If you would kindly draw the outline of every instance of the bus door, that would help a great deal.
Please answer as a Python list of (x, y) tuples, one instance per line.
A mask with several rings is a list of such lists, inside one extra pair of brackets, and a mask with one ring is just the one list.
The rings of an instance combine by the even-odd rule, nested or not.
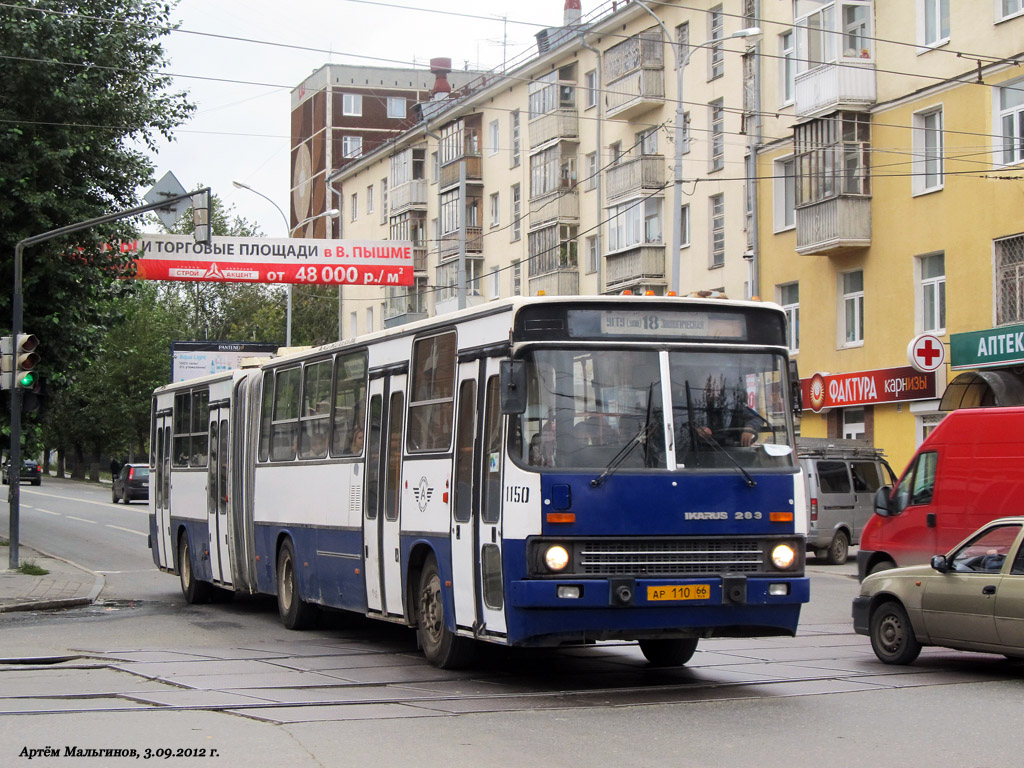
[(477, 532), (478, 552), (477, 562), (481, 621), (479, 633), (502, 635), (506, 633), (502, 555), (502, 468), (504, 464), (505, 443), (502, 433), (503, 420), (500, 407), (499, 362), (497, 358), (486, 359), (482, 388), (484, 393), (481, 415), (481, 446), (478, 467), (479, 511)]
[(229, 450), (229, 411), (228, 402), (218, 404), (210, 403), (209, 440), (209, 454), (207, 485), (208, 526), (210, 539), (209, 549), (212, 577), (214, 581), (232, 584), (228, 518), (231, 493), (228, 472)]
[(382, 444), (382, 494), (382, 513), (378, 518), (381, 524), (381, 574), (385, 614), (400, 617), (404, 615), (404, 598), (402, 588), (402, 573), (400, 529), (401, 529), (402, 471), (406, 374), (391, 376), (389, 397), (385, 400), (384, 419), (384, 440)]
[(477, 395), (479, 371), (479, 360), (460, 364), (458, 374), (458, 390), (456, 436), (454, 466), (453, 501), (451, 508), (450, 532), (455, 622), (457, 627), (475, 631), (478, 622), (476, 592), (477, 574), (476, 558), (477, 544), (476, 537), (479, 506), (474, 479), (479, 467), (480, 444), (478, 434), (479, 405)]
[(366, 457), (364, 477), (363, 510), (363, 553), (367, 603), (368, 611), (372, 613), (383, 612), (380, 547), (381, 543), (379, 526), (381, 450), (383, 402), (386, 395), (385, 378), (370, 379), (368, 391), (369, 400), (367, 429), (365, 435)]
[(159, 563), (163, 566), (173, 568), (175, 555), (171, 540), (170, 517), (170, 469), (171, 437), (173, 430), (173, 420), (171, 410), (156, 414), (154, 440), (154, 476), (151, 480), (151, 496), (156, 526), (156, 540), (153, 545), (157, 547)]

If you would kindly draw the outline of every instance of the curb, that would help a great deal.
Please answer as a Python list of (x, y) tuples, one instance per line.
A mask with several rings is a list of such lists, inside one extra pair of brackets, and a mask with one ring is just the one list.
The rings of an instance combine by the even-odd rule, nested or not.
[(7, 613), (23, 611), (48, 610), (77, 607), (94, 603), (105, 586), (105, 577), (73, 562), (64, 558), (49, 553), (34, 547), (25, 547), (44, 557), (59, 561), (94, 576), (94, 583), (88, 594), (84, 597), (67, 598), (19, 603), (4, 606), (0, 604), (0, 613)]

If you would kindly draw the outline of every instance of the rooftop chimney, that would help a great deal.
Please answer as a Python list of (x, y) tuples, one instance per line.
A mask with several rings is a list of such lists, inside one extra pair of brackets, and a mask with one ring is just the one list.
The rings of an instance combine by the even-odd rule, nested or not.
[[(450, 58), (432, 58), (429, 63), (431, 72), (435, 75), (435, 82), (432, 89), (433, 99), (438, 100), (446, 98), (452, 90), (446, 76), (451, 70), (452, 66), (452, 62)], [(567, 2), (573, 2), (573, 0), (567, 0)]]
[(580, 22), (581, 18), (581, 7), (580, 0), (565, 0), (563, 15), (563, 27), (577, 26)]

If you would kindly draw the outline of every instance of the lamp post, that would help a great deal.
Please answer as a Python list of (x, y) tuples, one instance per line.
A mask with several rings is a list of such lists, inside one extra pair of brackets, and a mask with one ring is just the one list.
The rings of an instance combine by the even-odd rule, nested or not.
[[(261, 197), (271, 203), (281, 216), (284, 223), (287, 235), (290, 239), (296, 230), (303, 225), (320, 218), (338, 216), (341, 212), (337, 209), (330, 209), (302, 220), (293, 227), (290, 226), (288, 218), (278, 204), (271, 198), (248, 185), (235, 179), (232, 183), (236, 188), (245, 189)], [(293, 292), (293, 285), (289, 282), (286, 289), (286, 347), (291, 347)]]
[(757, 27), (744, 28), (724, 37), (709, 40), (694, 46), (689, 46), (685, 56), (680, 57), (680, 45), (673, 41), (668, 30), (660, 17), (656, 14), (640, 0), (632, 0), (655, 19), (662, 31), (666, 42), (673, 49), (676, 68), (676, 102), (674, 144), (674, 197), (672, 255), (671, 265), (672, 273), (671, 289), (678, 295), (680, 291), (681, 276), (682, 218), (682, 192), (683, 182), (682, 165), (685, 111), (683, 98), (684, 70), (694, 52), (733, 38), (753, 38), (761, 35), (761, 29)]

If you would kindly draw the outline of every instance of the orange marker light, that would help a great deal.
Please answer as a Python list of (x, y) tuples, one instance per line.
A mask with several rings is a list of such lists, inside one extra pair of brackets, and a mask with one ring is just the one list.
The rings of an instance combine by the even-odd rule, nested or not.
[(772, 512), (770, 515), (770, 522), (792, 522), (794, 519), (794, 514), (791, 512)]
[(574, 523), (576, 519), (575, 513), (567, 513), (549, 512), (546, 516), (547, 523)]

